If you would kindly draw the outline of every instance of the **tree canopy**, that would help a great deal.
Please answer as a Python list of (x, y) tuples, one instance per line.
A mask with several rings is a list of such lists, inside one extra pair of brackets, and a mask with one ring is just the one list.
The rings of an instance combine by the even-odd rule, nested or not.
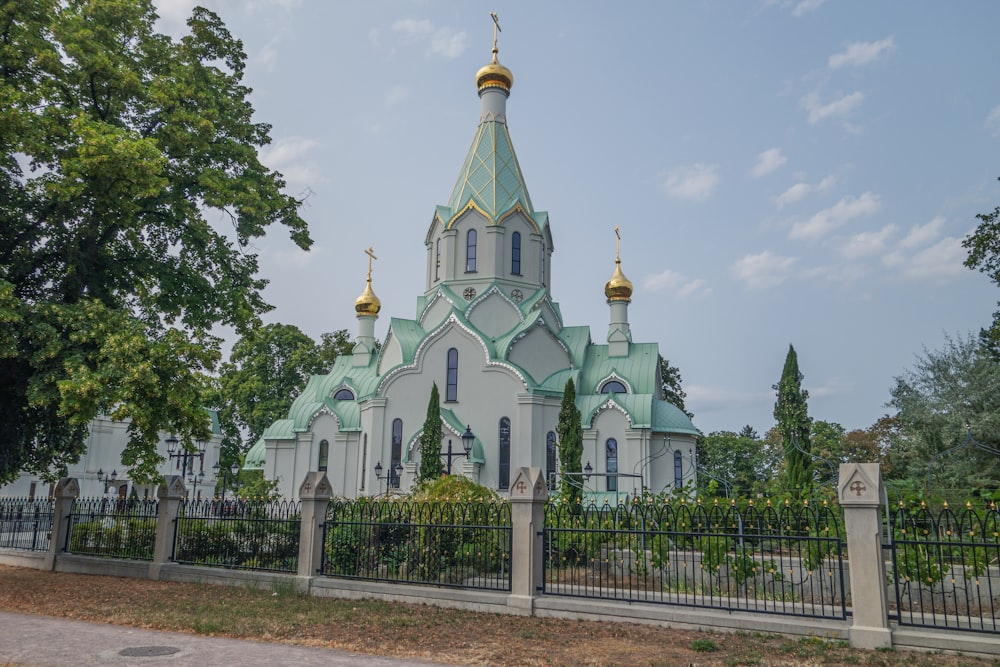
[(571, 377), (566, 383), (557, 422), (558, 450), (561, 473), (559, 495), (561, 500), (571, 505), (581, 504), (582, 500), (582, 452), (583, 448), (582, 425), (582, 416), (575, 403), (575, 384)]
[(661, 380), (661, 384), (664, 400), (671, 403), (685, 413), (689, 418), (693, 418), (693, 413), (687, 411), (685, 405), (686, 393), (682, 387), (682, 377), (679, 368), (671, 365), (669, 361), (661, 356), (659, 356), (658, 362)]
[(200, 7), (193, 10), (186, 35), (178, 40), (154, 32), (155, 13), (150, 0), (21, 0), (0, 5), (0, 252), (0, 426), (6, 440), (0, 460), (0, 481), (14, 477), (22, 469), (51, 475), (80, 456), (90, 420), (101, 413), (130, 422), (130, 441), (122, 457), (136, 482), (156, 479), (158, 431), (170, 430), (186, 443), (208, 436), (205, 373), (217, 364), (219, 341), (211, 333), (220, 324), (245, 332), (267, 308), (252, 243), (274, 224), (286, 226), (294, 243), (306, 250), (312, 243), (299, 212), (301, 201), (282, 192), (283, 178), (260, 163), (257, 150), (270, 141), (268, 124), (253, 122), (248, 88), (242, 84), (246, 54), (216, 15)]
[[(967, 267), (975, 269), (987, 274), (995, 284), (1000, 285), (1000, 205), (990, 213), (981, 213), (976, 216), (980, 222), (976, 229), (961, 243), (969, 252), (968, 256), (964, 263)], [(994, 314), (991, 328), (986, 333), (994, 346), (1000, 345), (1000, 307)]]
[(435, 383), (433, 383), (428, 403), (427, 413), (420, 438), (420, 447), (421, 457), (418, 475), (418, 481), (433, 480), (441, 476), (445, 470), (441, 458), (441, 441), (442, 435), (439, 391)]
[(801, 388), (802, 374), (799, 370), (796, 351), (790, 344), (779, 383), (773, 386), (777, 393), (774, 414), (785, 454), (785, 480), (789, 490), (795, 492), (808, 492), (812, 482), (811, 458), (809, 453), (810, 447), (810, 421), (807, 402), (808, 392)]

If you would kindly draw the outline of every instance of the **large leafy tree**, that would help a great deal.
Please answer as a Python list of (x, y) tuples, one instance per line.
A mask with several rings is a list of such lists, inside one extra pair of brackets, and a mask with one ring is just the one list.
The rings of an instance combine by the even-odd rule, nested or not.
[(1000, 364), (975, 336), (970, 335), (962, 338), (948, 339), (942, 350), (925, 351), (911, 370), (896, 378), (889, 405), (898, 410), (899, 432), (893, 436), (890, 456), (894, 466), (898, 467), (893, 476), (910, 480), (911, 486), (960, 497), (974, 490), (995, 490), (1000, 484), (1000, 459), (996, 454), (1000, 446)]
[(420, 438), (420, 446), (421, 458), (418, 475), (418, 481), (433, 480), (441, 476), (445, 470), (441, 458), (441, 441), (442, 435), (441, 424), (439, 391), (435, 383), (433, 383), (425, 420)]
[(773, 479), (779, 462), (774, 456), (774, 450), (766, 446), (751, 426), (746, 426), (738, 433), (727, 431), (716, 431), (699, 439), (697, 444), (698, 476), (699, 492), (711, 495), (724, 493), (732, 497), (745, 497), (751, 494), (764, 492), (766, 485)]
[(301, 202), (282, 193), (283, 178), (259, 163), (257, 149), (269, 141), (269, 125), (253, 122), (248, 88), (241, 83), (246, 54), (214, 13), (195, 7), (188, 23), (188, 34), (177, 41), (154, 31), (156, 17), (150, 0), (19, 0), (0, 3), (0, 402), (0, 428), (6, 441), (0, 456), (0, 480), (13, 478), (21, 469), (52, 474), (81, 455), (89, 421), (100, 412), (130, 422), (130, 440), (122, 457), (137, 482), (156, 479), (158, 431), (171, 430), (186, 443), (208, 436), (209, 424), (203, 407), (208, 384), (204, 374), (218, 362), (218, 340), (210, 334), (219, 324), (245, 331), (267, 307), (260, 294), (264, 285), (251, 244), (273, 224), (285, 225), (296, 244), (305, 249), (312, 243), (298, 210)]
[[(987, 274), (994, 283), (1000, 286), (1000, 205), (990, 213), (981, 213), (976, 216), (980, 222), (976, 229), (963, 241), (963, 245), (969, 252), (968, 256), (964, 263), (967, 267), (975, 269)], [(985, 333), (993, 346), (1000, 346), (1000, 308), (994, 313), (992, 327)]]
[(808, 392), (801, 388), (802, 374), (799, 369), (796, 350), (790, 344), (779, 383), (773, 386), (777, 394), (777, 398), (773, 414), (777, 422), (776, 429), (780, 435), (785, 457), (785, 482), (789, 490), (795, 492), (808, 492), (811, 487), (812, 477), (810, 446), (810, 419), (808, 415)]
[(302, 390), (311, 375), (329, 371), (338, 355), (351, 353), (352, 345), (347, 329), (323, 334), (319, 345), (294, 325), (276, 323), (256, 327), (240, 338), (234, 346), (228, 361), (220, 366), (217, 402), (225, 439), (226, 461), (231, 461), (237, 451), (242, 452), (260, 438), (266, 428), (276, 420), (285, 417), (293, 400)]
[(562, 501), (571, 505), (579, 505), (582, 501), (582, 455), (583, 443), (581, 414), (575, 403), (575, 384), (571, 377), (565, 386), (557, 424), (558, 450), (561, 473), (559, 496)]
[(658, 361), (664, 399), (677, 407), (686, 414), (689, 418), (693, 418), (693, 413), (687, 411), (685, 405), (686, 393), (682, 387), (682, 377), (679, 368), (671, 365), (669, 361), (661, 356), (659, 356)]

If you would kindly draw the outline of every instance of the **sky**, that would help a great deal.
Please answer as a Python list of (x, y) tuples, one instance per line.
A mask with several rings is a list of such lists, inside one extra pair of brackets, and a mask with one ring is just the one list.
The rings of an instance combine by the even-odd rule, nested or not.
[[(492, 55), (492, 10), (500, 14), (499, 60), (515, 74), (507, 111), (510, 132), (535, 210), (548, 211), (554, 243), (551, 290), (567, 325), (589, 325), (594, 343), (605, 343), (610, 314), (602, 289), (614, 270), (615, 226), (621, 226), (622, 269), (636, 287), (628, 313), (635, 342), (658, 341), (662, 355), (680, 369), (694, 423), (705, 433), (751, 426), (762, 434), (773, 425), (774, 393), (790, 343), (796, 350), (812, 417), (864, 429), (889, 411), (890, 387), (924, 352), (989, 325), (1000, 291), (986, 276), (963, 266), (962, 240), (977, 226), (976, 215), (1000, 206), (1000, 42), (1000, 2), (881, 2), (837, 0), (582, 2), (381, 0), (203, 0), (243, 42), (256, 120), (273, 126), (261, 159), (284, 175), (290, 193), (308, 196), (302, 212), (316, 244), (302, 253), (278, 227), (256, 243), (271, 310), (264, 320), (295, 325), (312, 337), (342, 328), (357, 334), (353, 303), (364, 287), (368, 246), (374, 246), (373, 288), (383, 304), (375, 335), (383, 340), (391, 317), (416, 317), (416, 297), (424, 291), (425, 236), (436, 205), (446, 203), (475, 132), (480, 110), (473, 75)], [(189, 0), (155, 0), (162, 31), (179, 36), (194, 3)]]

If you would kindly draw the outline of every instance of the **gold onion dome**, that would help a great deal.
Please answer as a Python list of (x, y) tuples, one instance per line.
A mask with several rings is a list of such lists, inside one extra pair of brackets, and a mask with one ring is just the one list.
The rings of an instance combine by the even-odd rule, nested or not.
[(503, 89), (505, 91), (509, 92), (513, 83), (513, 75), (510, 70), (498, 62), (497, 57), (498, 50), (494, 47), (492, 61), (478, 70), (476, 77), (477, 88), (480, 93), (485, 89), (494, 87)]
[(381, 308), (381, 303), (379, 299), (372, 290), (370, 276), (367, 281), (365, 291), (355, 300), (355, 308), (357, 315), (377, 315)]
[(625, 276), (620, 267), (620, 259), (616, 259), (616, 265), (614, 273), (605, 286), (605, 295), (609, 301), (630, 301), (633, 291), (633, 283)]

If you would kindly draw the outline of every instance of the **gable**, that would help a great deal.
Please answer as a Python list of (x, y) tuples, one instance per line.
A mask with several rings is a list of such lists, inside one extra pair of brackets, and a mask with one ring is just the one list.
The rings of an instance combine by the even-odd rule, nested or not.
[(500, 294), (499, 290), (494, 288), (475, 303), (468, 312), (468, 318), (471, 324), (478, 330), (491, 337), (495, 338), (517, 326), (522, 320), (521, 313), (508, 298)]
[(568, 368), (572, 365), (569, 353), (559, 340), (555, 337), (539, 319), (539, 325), (533, 327), (511, 345), (508, 351), (507, 359), (530, 373), (536, 383), (540, 383), (546, 378), (553, 374)]

